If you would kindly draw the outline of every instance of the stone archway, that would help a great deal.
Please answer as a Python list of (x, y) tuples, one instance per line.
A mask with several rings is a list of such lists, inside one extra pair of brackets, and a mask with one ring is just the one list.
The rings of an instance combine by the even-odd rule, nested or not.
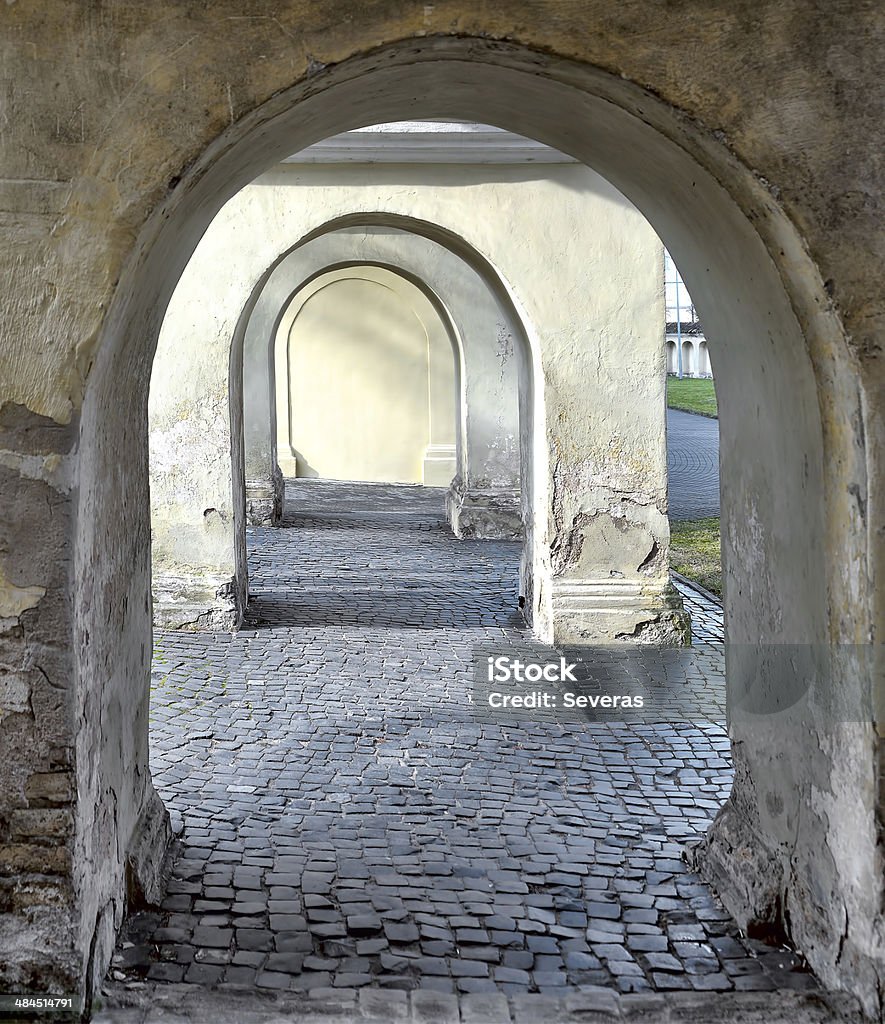
[[(579, 163), (566, 161), (554, 179), (540, 181), (533, 167), (507, 167), (492, 178), (465, 167), (457, 180), (488, 214), (477, 221), (471, 202), (445, 203), (437, 186), (426, 181), (404, 190), (370, 172), (360, 193), (374, 223), (399, 225), (451, 249), (486, 281), (502, 310), (504, 332), (481, 340), (482, 373), (506, 408), (513, 398), (506, 386), (518, 361), (524, 368), (520, 392), (523, 520), (527, 527), (521, 578), (522, 601), (538, 633), (563, 639), (638, 636), (647, 641), (684, 636), (685, 620), (667, 576), (667, 538), (659, 312), (660, 243), (638, 210), (601, 177)], [(151, 425), (187, 433), (192, 454), (211, 436), (215, 447), (182, 497), (174, 492), (170, 503), (186, 527), (171, 531), (174, 515), (162, 515), (177, 543), (195, 532), (228, 565), (228, 585), (204, 589), (204, 611), (187, 606), (187, 614), (209, 622), (219, 602), (226, 616), (244, 606), (246, 576), (240, 502), (221, 475), (228, 435), (234, 460), (234, 489), (240, 480), (239, 408), (233, 408), (230, 433), (222, 424), (194, 436), (190, 393), (203, 368), (214, 373), (202, 389), (223, 401), (230, 334), (234, 335), (229, 393), (238, 395), (241, 351), (235, 321), (251, 323), (251, 303), (263, 297), (265, 269), (291, 237), (301, 237), (304, 246), (329, 225), (313, 226), (321, 209), (338, 226), (346, 225), (355, 200), (353, 170), (340, 188), (299, 191), (290, 188), (291, 167), (275, 168), (226, 204), (204, 235), (173, 294), (164, 323), (153, 373), (161, 379), (177, 380), (185, 363), (194, 365), (180, 410), (174, 387), (151, 394)], [(471, 448), (468, 428), (467, 470), (453, 488), (449, 514), (457, 532), (489, 532), (479, 519), (500, 519), (497, 462), (514, 448), (509, 436), (493, 423), (496, 433)], [(607, 376), (592, 405), (593, 417), (569, 408), (555, 408), (541, 431), (545, 389), (535, 384), (540, 377), (536, 323), (544, 322), (549, 361), (568, 365), (585, 345), (607, 348), (594, 371), (577, 371), (572, 401), (580, 402), (581, 378)], [(537, 246), (511, 249), (516, 262), (506, 283), (487, 254), (506, 249), (512, 229), (508, 213), (515, 202), (537, 232)], [(584, 465), (585, 450), (608, 463), (610, 450), (598, 438), (613, 430), (619, 446), (637, 445), (636, 457), (620, 460), (620, 473), (610, 485)], [(549, 534), (549, 495), (555, 495), (555, 519), (578, 526), (573, 537), (561, 543)], [(154, 499), (173, 492), (187, 457), (153, 482)], [(616, 334), (629, 339), (630, 367), (606, 345)], [(620, 395), (640, 381), (649, 400), (625, 405)], [(204, 278), (215, 275), (212, 315), (206, 321)], [(549, 478), (550, 466), (571, 482), (556, 489)], [(514, 494), (504, 498), (504, 519), (513, 519)], [(212, 256), (237, 250), (236, 265)], [(434, 222), (416, 218), (418, 201)], [(154, 542), (154, 566), (161, 564), (161, 545)], [(261, 353), (250, 381), (261, 379)], [(178, 574), (172, 574), (173, 585), (188, 594)], [(271, 234), (262, 227), (266, 216), (275, 225)], [(511, 335), (506, 323), (526, 326)], [(461, 403), (469, 416), (478, 403)], [(561, 252), (560, 239), (568, 237), (568, 253)], [(207, 361), (205, 344), (217, 355)], [(209, 487), (193, 486), (203, 476)], [(158, 416), (157, 405), (171, 406)], [(270, 465), (260, 475), (272, 478)]]
[(667, 373), (677, 373), (676, 342), (669, 340), (666, 342), (667, 364)]
[[(367, 261), (396, 271), (427, 292), (429, 299), (440, 304), (440, 315), (449, 320), (456, 360), (459, 406), (457, 446), (458, 495), (454, 495), (450, 515), (457, 527), (478, 536), (514, 535), (521, 530), (517, 361), (526, 362), (529, 343), (515, 310), (480, 268), (471, 264), (469, 253), (428, 224), (385, 214), (364, 214), (333, 221), (284, 255), (270, 272), (244, 329), (240, 324), (233, 346), (243, 347), (245, 462), (251, 523), (272, 522), (282, 506), (281, 483), (275, 471), (275, 438), (269, 430), (267, 411), (274, 403), (274, 386), (266, 375), (273, 370), (267, 348), (278, 327), (280, 310), (285, 308), (296, 279), (310, 279), (322, 267)], [(462, 515), (466, 495), (470, 511)]]
[[(870, 650), (858, 645), (836, 659), (832, 645), (869, 643), (878, 612), (868, 575), (875, 562), (866, 520), (877, 433), (869, 428), (870, 393), (802, 234), (758, 178), (708, 130), (629, 82), (580, 64), (494, 41), (417, 38), (370, 57), (356, 57), (287, 90), (291, 76), (255, 92), (254, 113), (239, 120), (219, 144), (209, 145), (217, 124), (154, 163), (143, 193), (127, 207), (94, 197), (94, 178), (106, 181), (118, 147), (110, 147), (74, 190), (73, 208), (90, 213), (72, 226), (64, 245), (83, 244), (98, 223), (114, 228), (115, 266), (131, 256), (106, 315), (89, 372), (80, 427), (76, 533), (61, 531), (55, 549), (36, 558), (34, 541), (17, 551), (17, 560), (74, 557), (76, 582), (62, 616), (73, 653), (59, 666), (76, 684), (65, 699), (71, 712), (62, 729), (72, 753), (62, 761), (77, 775), (77, 801), (67, 822), (73, 889), (56, 888), (72, 915), (58, 943), (46, 945), (45, 925), (28, 925), (26, 944), (47, 947), (58, 975), (92, 986), (106, 962), (124, 896), (124, 866), (150, 890), (165, 835), (146, 769), (146, 640), (149, 635), (145, 426), (146, 383), (162, 310), (201, 230), (227, 196), (297, 137), (304, 143), (361, 122), (420, 114), (498, 122), (564, 149), (597, 168), (645, 212), (679, 262), (717, 354), (725, 487), (723, 506), (728, 626), (734, 683), (752, 675), (760, 690), (776, 696), (784, 681), (760, 653), (759, 642), (792, 643), (804, 647), (821, 696), (858, 694), (871, 680)], [(826, 981), (855, 988), (872, 1011), (881, 987), (881, 849), (877, 847), (877, 735), (871, 714), (839, 727), (812, 700), (762, 721), (741, 711), (739, 686), (731, 710), (738, 777), (732, 799), (712, 831), (706, 863), (730, 907), (744, 921), (784, 916), (796, 940)], [(852, 273), (813, 215), (802, 229), (824, 243), (818, 259), (839, 277)], [(577, 407), (580, 396), (555, 374), (545, 382), (546, 399)], [(46, 589), (35, 585), (15, 589), (14, 617), (39, 605)], [(41, 738), (15, 776), (21, 780), (48, 763), (48, 744)], [(527, 30), (526, 37), (553, 52), (575, 51), (563, 36)], [(45, 604), (33, 623), (38, 637), (58, 621)], [(64, 417), (64, 400), (47, 392), (39, 408)], [(69, 593), (55, 571), (40, 577), (61, 596)], [(777, 452), (765, 441), (782, 425), (790, 425)], [(594, 47), (580, 43), (577, 56), (592, 60)], [(171, 199), (158, 202), (172, 170)], [(746, 415), (747, 384), (752, 384), (752, 416)], [(125, 381), (133, 404), (118, 401)], [(206, 151), (178, 178), (192, 154)], [(69, 452), (70, 436), (52, 442)], [(662, 95), (673, 92), (661, 71)], [(151, 206), (155, 213), (132, 238)]]
[[(282, 210), (275, 219), (275, 234), (254, 230), (252, 207), (234, 200), (207, 233), (177, 287), (164, 320), (151, 375), (160, 385), (152, 390), (149, 412), (152, 474), (154, 622), (179, 628), (225, 628), (240, 623), (248, 596), (244, 509), (252, 500), (243, 477), (264, 492), (273, 492), (276, 462), (267, 411), (273, 404), (272, 343), (287, 294), (287, 274), (296, 268), (311, 277), (338, 260), (353, 264), (356, 252), (384, 267), (402, 258), (403, 237), (421, 256), (409, 277), (450, 321), (457, 311), (460, 329), (449, 334), (458, 355), (461, 401), (459, 475), (450, 503), (450, 519), (464, 533), (518, 531), (521, 503), (544, 505), (530, 486), (521, 492), (511, 485), (521, 472), (531, 482), (532, 460), (520, 471), (519, 452), (527, 452), (533, 424), (532, 378), (537, 372), (533, 336), (491, 263), (452, 230), (387, 211), (342, 215), (319, 225), (282, 253), (274, 239), (293, 236)], [(261, 254), (249, 262), (241, 246), (238, 280), (215, 283), (213, 313), (205, 315), (206, 278), (233, 238), (258, 237)], [(536, 564), (529, 558), (523, 575), (530, 583)], [(512, 430), (524, 433), (519, 445), (513, 444)], [(200, 389), (214, 398), (194, 401)], [(530, 524), (526, 547), (534, 554)], [(293, 222), (303, 230), (300, 207)], [(269, 504), (282, 501), (278, 489)], [(430, 278), (439, 295), (423, 279)]]
[(694, 346), (691, 340), (685, 340), (681, 342), (682, 354), (682, 363), (683, 373), (688, 376), (696, 376), (696, 370), (694, 352)]
[(700, 340), (698, 348), (698, 372), (700, 376), (708, 377), (711, 376), (711, 366), (709, 357), (708, 348), (706, 341)]

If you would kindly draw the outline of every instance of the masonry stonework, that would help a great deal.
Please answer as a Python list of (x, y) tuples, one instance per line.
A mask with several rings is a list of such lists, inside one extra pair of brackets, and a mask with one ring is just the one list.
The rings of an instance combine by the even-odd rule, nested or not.
[[(874, 1020), (883, 1012), (882, 687), (883, 547), (881, 483), (883, 442), (880, 270), (875, 253), (881, 21), (876, 6), (844, 2), (602, 2), (373, 3), (230, 0), (203, 6), (163, 0), (147, 10), (113, 2), (97, 8), (49, 0), (3, 7), (1, 37), (9, 112), (0, 146), (5, 293), (0, 383), (4, 447), (0, 471), (3, 712), (0, 722), (3, 853), (3, 987), (43, 990), (51, 980), (91, 992), (103, 975), (127, 899), (126, 860), (156, 867), (167, 836), (147, 765), (150, 592), (147, 390), (163, 311), (200, 236), (232, 193), (297, 147), (361, 124), (423, 115), (499, 123), (566, 150), (594, 167), (646, 214), (681, 267), (706, 328), (720, 389), (726, 620), (731, 642), (747, 645), (729, 665), (774, 697), (783, 681), (759, 654), (759, 640), (813, 646), (817, 696), (863, 694), (866, 713), (835, 723), (816, 696), (781, 709), (778, 730), (740, 709), (730, 718), (736, 785), (701, 858), (739, 923), (785, 928), (825, 983), (854, 991)], [(580, 479), (581, 505), (537, 529), (579, 531), (589, 542), (602, 521), (595, 472)], [(630, 530), (650, 535), (656, 526), (648, 491), (629, 482)], [(578, 392), (553, 365), (541, 386), (547, 406), (576, 407)], [(41, 780), (57, 773), (72, 776), (53, 807)], [(66, 465), (68, 496), (44, 478), (58, 458)], [(554, 605), (558, 596), (538, 573), (537, 607)], [(699, 59), (684, 61), (686, 37)]]

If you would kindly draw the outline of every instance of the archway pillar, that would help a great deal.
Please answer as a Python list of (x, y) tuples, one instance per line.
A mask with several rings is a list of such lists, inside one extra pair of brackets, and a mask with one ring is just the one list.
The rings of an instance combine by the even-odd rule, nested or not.
[(458, 476), (452, 482), (446, 494), (446, 508), (447, 518), (454, 534), (461, 539), (483, 539), (516, 540), (523, 536), (524, 530), (520, 502), (519, 486), (471, 487), (465, 483), (462, 477)]
[(586, 643), (637, 642), (676, 646), (690, 644), (690, 618), (677, 591), (669, 582), (656, 581), (652, 584), (615, 579), (554, 580), (551, 594), (552, 643)]
[[(447, 487), (457, 473), (458, 461), (458, 424), (460, 412), (461, 345), (458, 344), (457, 329), (452, 319), (452, 310), (439, 302), (436, 311), (436, 325), (432, 325), (430, 316), (425, 322), (428, 338), (429, 439), (424, 455), (422, 470), (422, 481), (425, 486)], [(448, 336), (448, 345), (432, 343), (440, 328)], [(471, 271), (462, 261), (459, 268), (465, 278)], [(435, 299), (439, 300), (438, 293), (431, 291)], [(428, 242), (425, 238), (419, 244)]]
[(251, 526), (278, 526), (282, 518), (285, 485), (282, 473), (275, 458), (270, 462), (268, 474), (259, 478), (247, 478), (245, 486), (246, 500), (246, 523)]
[(437, 443), (431, 442), (426, 449), (423, 462), (423, 482), (425, 486), (446, 487), (452, 479), (457, 469), (457, 445), (449, 443)]
[[(272, 426), (276, 418), (276, 395), (273, 383), (273, 339), (276, 327), (275, 318), (280, 310), (271, 303), (259, 301), (244, 312), (238, 330), (246, 333), (242, 350), (235, 344), (232, 349), (232, 358), (243, 361), (238, 381), (231, 381), (233, 387), (242, 382), (245, 490), (245, 520), (249, 526), (279, 526), (282, 520), (285, 487), (284, 478), (278, 463), (277, 436)], [(284, 298), (278, 291), (272, 296), (281, 306)]]
[[(245, 502), (235, 501), (232, 491), (231, 461), (243, 472), (242, 430), (231, 421), (239, 405), (228, 402), (227, 380), (219, 374), (209, 380), (203, 361), (206, 354), (181, 342), (187, 332), (174, 330), (161, 333), (157, 357), (181, 373), (179, 386), (152, 386), (150, 400), (151, 534), (153, 621), (158, 628), (222, 631), (238, 629), (244, 616), (248, 585), (245, 548)], [(206, 401), (199, 390), (208, 383), (211, 392)]]
[(690, 642), (690, 619), (669, 579), (669, 525), (667, 509), (666, 390), (661, 244), (638, 212), (624, 203), (616, 237), (606, 252), (606, 274), (594, 277), (595, 289), (586, 297), (581, 319), (545, 333), (541, 339), (543, 411), (543, 427), (537, 427), (533, 516), (536, 525), (531, 581), (524, 563), (523, 581), (536, 632), (551, 643), (641, 643), (680, 645)]
[(0, 766), (0, 895), (4, 935), (9, 937), (2, 950), (3, 991), (25, 991), (30, 978), (40, 976), (63, 991), (75, 991), (83, 969), (76, 943), (80, 918), (74, 894), (78, 801), (76, 745), (77, 699), (74, 660), (75, 642), (69, 574), (74, 514), (70, 485), (75, 478), (77, 421), (65, 426), (10, 402), (0, 408), (0, 489), (6, 514), (0, 521), (0, 747), (4, 751)]
[(474, 298), (469, 322), (461, 326), (464, 336), (479, 338), (480, 344), (474, 344), (463, 371), (462, 394), (462, 447), (457, 476), (453, 477), (446, 498), (447, 519), (455, 535), (462, 539), (517, 540), (523, 536), (524, 530), (520, 496), (521, 460), (519, 426), (520, 376), (524, 380), (530, 371), (527, 360), (520, 370), (520, 363), (526, 355), (522, 341), (515, 337), (515, 325), (499, 302), (482, 304)]

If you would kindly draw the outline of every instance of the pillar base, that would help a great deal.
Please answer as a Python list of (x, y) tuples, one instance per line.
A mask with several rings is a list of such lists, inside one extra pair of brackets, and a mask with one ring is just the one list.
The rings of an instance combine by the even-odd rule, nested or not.
[(279, 526), (282, 518), (284, 494), (284, 480), (279, 467), (275, 467), (273, 475), (268, 478), (254, 479), (246, 481), (246, 523), (250, 526)]
[(783, 942), (786, 938), (786, 929), (783, 915), (785, 886), (783, 866), (778, 852), (766, 842), (748, 805), (740, 810), (733, 794), (719, 812), (707, 835), (687, 847), (685, 857), (690, 867), (714, 887), (724, 904), (742, 929), (754, 938)]
[(167, 852), (172, 841), (172, 830), (170, 816), (158, 793), (151, 784), (149, 795), (133, 832), (126, 863), (126, 896), (129, 910), (159, 905), (163, 897), (165, 884), (164, 871)]
[(449, 487), (455, 474), (457, 466), (455, 444), (440, 444), (438, 445), (429, 445), (426, 450), (423, 463), (422, 479), (424, 486), (443, 487)]
[(460, 482), (454, 480), (447, 493), (446, 504), (447, 519), (456, 537), (463, 539), (517, 540), (522, 538), (524, 531), (521, 513), (519, 489), (509, 488), (471, 489), (465, 490)]
[(152, 584), (153, 596), (153, 623), (156, 628), (163, 629), (202, 632), (232, 632), (238, 629), (243, 622), (245, 601), (242, 595), (242, 589), (234, 578), (229, 577), (225, 579), (208, 575), (198, 577), (162, 575), (154, 577)]
[(638, 643), (665, 646), (688, 646), (691, 641), (690, 616), (684, 609), (681, 596), (669, 583), (662, 586), (650, 586), (643, 582), (611, 578), (597, 580), (554, 580), (552, 586), (552, 616), (550, 641), (554, 644), (595, 644)]

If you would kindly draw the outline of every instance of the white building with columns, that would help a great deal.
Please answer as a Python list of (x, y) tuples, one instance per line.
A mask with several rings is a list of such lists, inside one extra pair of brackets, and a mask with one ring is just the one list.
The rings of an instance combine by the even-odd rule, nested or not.
[(681, 377), (712, 378), (712, 370), (707, 341), (695, 307), (690, 295), (669, 252), (664, 249), (665, 322), (665, 341), (667, 374)]

